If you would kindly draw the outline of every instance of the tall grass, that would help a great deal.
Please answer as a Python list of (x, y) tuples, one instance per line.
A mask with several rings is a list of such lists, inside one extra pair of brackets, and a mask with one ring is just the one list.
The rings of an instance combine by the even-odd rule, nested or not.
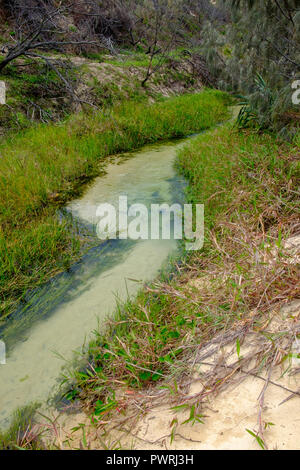
[(0, 210), (1, 224), (15, 225), (27, 218), (37, 214), (35, 213), (49, 203), (54, 194), (62, 191), (68, 194), (72, 191), (70, 184), (75, 180), (94, 173), (101, 158), (114, 153), (135, 149), (146, 143), (186, 135), (191, 132), (209, 128), (227, 115), (223, 95), (216, 91), (205, 91), (199, 94), (175, 98), (151, 105), (132, 103), (125, 103), (112, 109), (110, 113), (92, 113), (73, 116), (67, 123), (59, 125), (46, 125), (37, 127), (0, 145), (1, 161), (0, 200)]
[(220, 92), (212, 90), (205, 90), (201, 93), (173, 98), (150, 105), (132, 102), (123, 103), (105, 112), (93, 112), (72, 116), (67, 122), (54, 125), (40, 125), (8, 139), (0, 144), (0, 221), (1, 225), (0, 236), (0, 297), (2, 301), (2, 314), (9, 313), (16, 299), (21, 297), (27, 289), (45, 281), (46, 277), (69, 263), (71, 258), (78, 252), (78, 245), (72, 236), (67, 224), (60, 224), (55, 215), (55, 207), (73, 196), (81, 182), (90, 178), (99, 172), (99, 163), (111, 154), (135, 149), (147, 143), (178, 137), (209, 128), (227, 117), (227, 96)]

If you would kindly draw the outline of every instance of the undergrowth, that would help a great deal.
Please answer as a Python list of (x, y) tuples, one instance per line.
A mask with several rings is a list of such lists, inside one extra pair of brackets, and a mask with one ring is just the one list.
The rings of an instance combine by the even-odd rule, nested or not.
[(120, 152), (133, 150), (147, 143), (184, 136), (190, 133), (209, 128), (227, 117), (227, 95), (213, 90), (205, 90), (201, 93), (173, 98), (148, 105), (144, 103), (124, 102), (102, 112), (89, 112), (73, 116), (64, 123), (39, 125), (15, 136), (5, 139), (0, 145), (1, 164), (0, 187), (0, 254), (1, 258), (0, 271), (0, 293), (2, 317), (10, 313), (18, 300), (23, 298), (28, 288), (36, 287), (56, 272), (66, 268), (78, 253), (80, 244), (67, 223), (60, 223), (56, 215), (56, 209), (68, 200), (78, 194), (82, 185), (100, 172), (100, 164), (109, 155)]

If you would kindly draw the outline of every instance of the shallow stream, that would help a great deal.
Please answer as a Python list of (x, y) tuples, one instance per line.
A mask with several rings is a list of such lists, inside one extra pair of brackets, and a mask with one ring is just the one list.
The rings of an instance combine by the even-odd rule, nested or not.
[[(111, 240), (105, 243), (101, 242), (89, 250), (80, 262), (74, 264), (69, 271), (55, 277), (43, 287), (29, 294), (27, 302), (21, 306), (7, 325), (3, 333), (5, 339), (7, 335), (7, 357), (5, 365), (0, 365), (0, 426), (6, 426), (13, 410), (30, 402), (45, 402), (57, 389), (62, 366), (73, 357), (74, 351), (78, 351), (94, 329), (104, 323), (106, 317), (115, 311), (117, 301), (124, 301), (127, 297), (136, 294), (143, 284), (155, 278), (170, 256), (176, 253), (176, 241), (172, 240)], [(191, 138), (180, 141), (149, 146), (129, 156), (124, 155), (119, 158), (119, 164), (111, 163), (106, 167), (107, 175), (96, 178), (80, 199), (72, 201), (66, 208), (81, 224), (91, 227), (95, 221), (96, 209), (100, 203), (118, 204), (119, 195), (127, 195), (129, 204), (142, 203), (149, 207), (151, 203), (176, 203), (183, 190), (184, 180), (175, 173), (174, 160), (177, 150)]]

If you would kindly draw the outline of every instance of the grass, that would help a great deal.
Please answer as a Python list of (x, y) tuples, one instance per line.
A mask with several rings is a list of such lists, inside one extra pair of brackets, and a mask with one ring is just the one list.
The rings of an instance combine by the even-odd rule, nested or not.
[[(246, 364), (240, 356), (240, 345), (248, 328), (261, 328), (265, 313), (284, 300), (291, 300), (299, 295), (297, 266), (285, 262), (282, 240), (296, 232), (299, 218), (299, 204), (297, 200), (297, 186), (299, 182), (299, 146), (285, 144), (266, 134), (260, 134), (255, 131), (239, 131), (228, 126), (223, 126), (196, 138), (179, 153), (177, 161), (178, 168), (189, 180), (187, 198), (189, 202), (205, 203), (206, 238), (204, 249), (200, 252), (187, 256), (183, 263), (175, 266), (169, 275), (153, 283), (140, 292), (137, 299), (119, 307), (115, 319), (108, 322), (106, 331), (96, 332), (86, 354), (87, 368), (74, 372), (72, 386), (67, 395), (68, 399), (80, 399), (94, 423), (105, 426), (110, 423), (111, 414), (116, 410), (126, 424), (130, 418), (123, 412), (134, 403), (136, 415), (150, 406), (145, 387), (159, 385), (167, 391), (169, 398), (157, 392), (158, 398), (190, 409), (191, 416), (198, 416), (204, 397), (221, 389), (226, 383), (227, 369), (217, 376), (208, 374), (207, 382), (203, 382), (203, 391), (195, 397), (187, 398), (184, 383), (189, 383), (195, 371), (187, 365), (193, 363), (201, 348), (218, 341), (236, 341), (239, 364)], [(270, 365), (279, 349), (283, 355), (286, 345), (281, 344), (282, 334), (277, 339), (267, 340), (257, 355), (257, 368)], [(282, 249), (278, 260), (273, 261), (272, 246)], [(216, 336), (226, 332), (226, 338)], [(152, 387), (152, 401), (156, 395)]]
[(111, 107), (116, 105), (125, 101), (144, 102), (146, 105), (150, 98), (157, 101), (159, 98), (159, 94), (154, 92), (149, 89), (145, 90), (141, 86), (140, 81), (136, 78), (127, 78), (126, 75), (114, 70), (113, 69), (112, 74), (115, 78), (110, 82), (102, 83), (95, 77), (92, 78), (90, 82), (93, 98), (92, 102), (101, 108), (104, 107)]
[[(47, 122), (52, 120), (63, 119), (70, 113), (72, 106), (70, 97), (66, 96), (62, 99), (64, 92), (61, 81), (57, 75), (44, 64), (38, 61), (34, 62), (29, 59), (24, 59), (21, 64), (10, 64), (1, 72), (0, 79), (5, 81), (7, 87), (6, 106), (1, 106), (0, 111), (0, 117), (1, 129), (5, 132), (16, 132), (31, 127), (34, 122), (42, 121)], [(68, 80), (74, 87), (78, 78), (78, 73), (71, 69), (68, 74)]]
[(56, 208), (78, 193), (84, 183), (100, 172), (99, 165), (109, 155), (120, 152), (133, 150), (147, 143), (184, 136), (190, 133), (209, 128), (227, 117), (227, 96), (220, 92), (212, 90), (206, 90), (201, 93), (173, 98), (150, 105), (133, 102), (126, 102), (113, 107), (105, 112), (91, 112), (73, 116), (64, 123), (57, 124), (39, 125), (7, 139), (0, 144), (1, 165), (0, 182), (0, 244), (1, 252), (0, 279), (0, 296), (2, 303), (2, 318), (10, 313), (18, 300), (23, 299), (27, 289), (39, 285), (56, 272), (69, 266), (70, 262), (79, 251), (79, 241), (73, 234), (67, 222), (60, 223), (56, 215)]
[[(115, 58), (109, 59), (105, 57), (105, 62), (110, 63), (117, 66), (124, 67), (136, 67), (147, 68), (149, 64), (150, 59), (148, 54), (143, 51), (122, 50), (120, 55)], [(166, 64), (171, 60), (176, 60), (180, 61), (187, 51), (186, 47), (179, 47), (172, 50), (163, 57), (154, 57), (152, 64), (154, 66)], [(97, 59), (102, 62), (103, 56), (95, 54), (91, 54), (90, 57)], [(198, 52), (197, 49), (190, 48), (188, 53)]]
[(0, 432), (0, 450), (40, 450), (44, 447), (41, 442), (41, 429), (34, 422), (34, 415), (38, 405), (29, 405), (21, 409), (16, 411), (14, 415), (10, 426), (8, 430), (4, 432)]
[[(175, 437), (178, 426), (184, 424), (203, 423), (202, 403), (207, 396), (224, 389), (228, 378), (247, 365), (247, 361), (256, 359), (256, 366), (251, 368), (252, 375), (272, 365), (279, 352), (283, 362), (289, 354), (288, 348), (295, 336), (286, 330), (275, 335), (263, 331), (267, 312), (286, 301), (299, 297), (298, 275), (297, 266), (286, 262), (282, 240), (297, 231), (299, 205), (297, 199), (297, 186), (299, 182), (299, 151), (297, 141), (292, 145), (285, 144), (270, 135), (249, 131), (239, 131), (227, 125), (203, 134), (186, 146), (178, 155), (177, 167), (188, 178), (187, 201), (206, 204), (206, 240), (203, 251), (187, 256), (182, 263), (174, 265), (172, 270), (140, 292), (137, 299), (119, 307), (115, 318), (108, 323), (106, 331), (96, 332), (84, 358), (86, 366), (73, 372), (72, 385), (65, 396), (70, 400), (79, 399), (91, 418), (93, 425), (101, 429), (101, 440), (105, 448), (107, 439), (111, 441), (109, 424), (115, 432), (117, 425), (127, 434), (126, 424), (135, 422), (141, 411), (158, 402), (170, 403), (174, 412), (187, 411), (187, 419), (180, 424), (179, 417), (172, 420), (170, 432), (171, 444)], [(202, 376), (203, 391), (189, 397), (186, 387), (193, 377), (194, 369), (190, 366), (199, 352), (210, 345), (229, 344), (236, 341), (236, 363), (232, 363), (233, 372), (228, 375), (228, 368), (222, 369), (222, 365)], [(264, 338), (256, 352), (245, 358), (240, 349), (247, 331), (261, 331)], [(279, 259), (274, 259), (273, 246), (279, 249)], [(254, 434), (265, 444), (263, 433)], [(69, 384), (70, 376), (64, 380)]]

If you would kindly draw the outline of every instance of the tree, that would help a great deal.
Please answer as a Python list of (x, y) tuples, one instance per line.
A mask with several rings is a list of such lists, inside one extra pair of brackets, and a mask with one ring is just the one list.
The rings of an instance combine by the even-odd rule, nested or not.
[(292, 94), (291, 84), (300, 74), (299, 46), (300, 13), (298, 0), (218, 0), (218, 7), (225, 8), (228, 13), (228, 20), (225, 24), (218, 21), (208, 20), (205, 25), (202, 41), (202, 48), (211, 72), (216, 78), (220, 88), (237, 92), (243, 95), (248, 104), (247, 108), (251, 117), (262, 127), (270, 127), (278, 130), (284, 127), (286, 117), (292, 106), (291, 94)]

